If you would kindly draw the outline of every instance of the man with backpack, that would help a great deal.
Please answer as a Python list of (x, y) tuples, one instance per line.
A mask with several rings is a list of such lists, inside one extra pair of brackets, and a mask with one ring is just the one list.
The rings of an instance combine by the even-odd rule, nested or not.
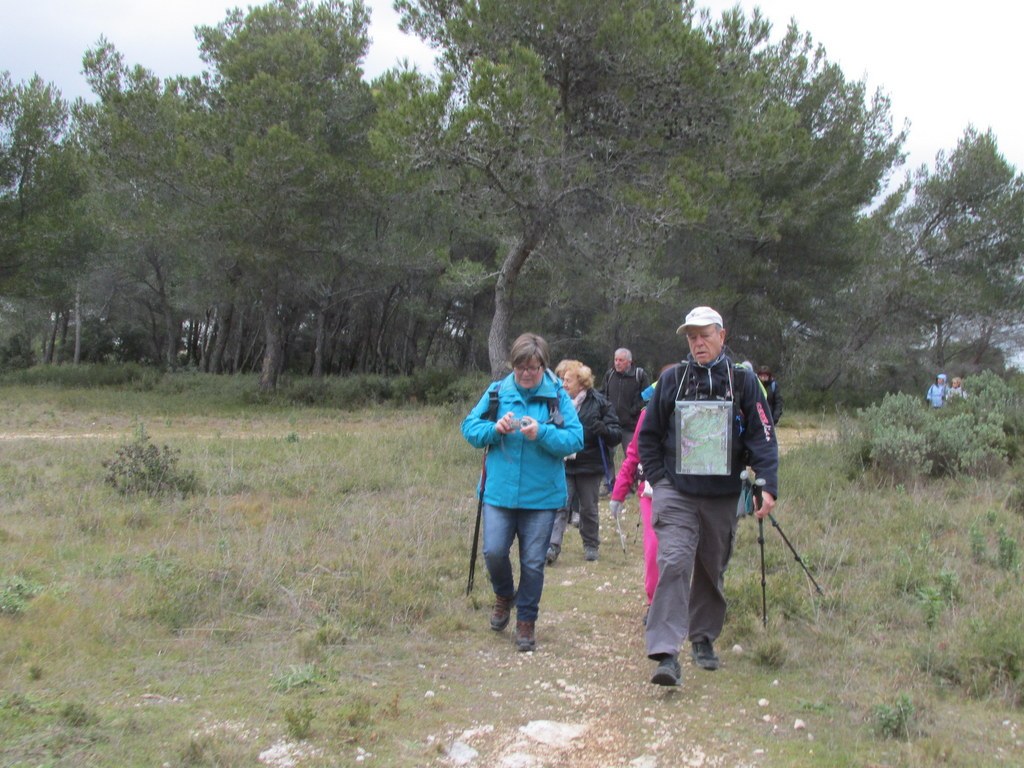
[(615, 351), (612, 368), (607, 371), (600, 392), (613, 404), (622, 432), (622, 446), (624, 453), (633, 437), (640, 411), (646, 406), (641, 394), (651, 385), (650, 377), (643, 368), (633, 365), (632, 353), (629, 349), (621, 348)]
[(734, 364), (724, 350), (726, 334), (721, 315), (709, 306), (693, 308), (676, 332), (686, 338), (691, 352), (683, 362), (662, 372), (638, 434), (638, 451), (647, 482), (653, 486), (652, 521), (658, 544), (659, 579), (651, 604), (646, 627), (647, 656), (659, 664), (650, 682), (668, 686), (680, 685), (682, 676), (678, 656), (682, 644), (689, 639), (695, 664), (704, 670), (716, 670), (720, 663), (713, 646), (725, 621), (724, 575), (732, 550), (737, 524), (736, 510), (742, 486), (740, 473), (749, 466), (764, 482), (761, 506), (755, 513), (760, 520), (772, 513), (778, 491), (778, 451), (774, 426), (764, 392), (752, 371)]
[(770, 410), (775, 424), (778, 425), (782, 415), (783, 409), (783, 397), (778, 382), (769, 366), (765, 365), (761, 365), (757, 370), (757, 375), (765, 390)]

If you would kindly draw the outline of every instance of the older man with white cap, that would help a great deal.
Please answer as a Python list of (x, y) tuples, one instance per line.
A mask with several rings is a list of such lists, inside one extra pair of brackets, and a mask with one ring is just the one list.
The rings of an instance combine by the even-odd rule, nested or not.
[(660, 662), (650, 682), (671, 687), (681, 683), (680, 648), (687, 639), (692, 643), (692, 657), (697, 666), (708, 671), (719, 667), (713, 644), (723, 628), (726, 610), (724, 574), (732, 552), (737, 523), (736, 510), (742, 485), (740, 473), (749, 466), (764, 482), (761, 507), (754, 513), (761, 519), (772, 513), (778, 492), (778, 449), (773, 422), (763, 391), (753, 373), (734, 365), (724, 352), (726, 333), (721, 315), (709, 306), (695, 307), (676, 331), (687, 339), (690, 352), (685, 360), (662, 373), (638, 436), (638, 452), (647, 480), (653, 487), (652, 522), (658, 541), (659, 579), (645, 626), (648, 658)]

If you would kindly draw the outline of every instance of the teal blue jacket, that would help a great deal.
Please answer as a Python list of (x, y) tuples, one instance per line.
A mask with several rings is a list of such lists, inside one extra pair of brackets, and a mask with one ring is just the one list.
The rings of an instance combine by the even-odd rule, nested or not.
[[(538, 387), (531, 390), (523, 390), (516, 384), (513, 373), (492, 385), (461, 423), (462, 434), (471, 445), (478, 448), (489, 448), (485, 464), (484, 501), (493, 506), (515, 509), (556, 509), (566, 506), (567, 490), (563, 458), (581, 449), (583, 445), (583, 430), (572, 401), (554, 375), (549, 370)], [(531, 442), (519, 432), (502, 435), (498, 433), (495, 422), (488, 418), (490, 403), (489, 389), (497, 387), (498, 403), (496, 419), (511, 411), (517, 418), (527, 415), (539, 422), (538, 438)], [(556, 398), (562, 422), (561, 427), (551, 423), (550, 398)]]

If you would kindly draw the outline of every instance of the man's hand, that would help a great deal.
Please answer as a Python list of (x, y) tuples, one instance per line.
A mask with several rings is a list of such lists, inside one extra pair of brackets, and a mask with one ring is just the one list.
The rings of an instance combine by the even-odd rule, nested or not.
[(757, 519), (763, 519), (769, 516), (773, 511), (775, 504), (775, 497), (770, 493), (765, 491), (760, 494), (761, 500), (760, 506), (755, 505), (756, 507), (754, 513)]

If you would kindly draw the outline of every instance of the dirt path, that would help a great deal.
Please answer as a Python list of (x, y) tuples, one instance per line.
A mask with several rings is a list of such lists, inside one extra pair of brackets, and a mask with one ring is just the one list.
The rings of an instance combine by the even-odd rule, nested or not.
[[(465, 671), (452, 677), (448, 690), (481, 689), (471, 705), (479, 714), (466, 726), (438, 736), (442, 753), (437, 764), (508, 768), (538, 768), (545, 766), (659, 768), (737, 768), (788, 764), (780, 757), (780, 743), (807, 743), (813, 752), (814, 725), (772, 705), (786, 685), (785, 673), (774, 674), (757, 667), (740, 646), (718, 647), (723, 666), (717, 673), (700, 670), (682, 656), (684, 680), (680, 689), (669, 689), (649, 684), (654, 665), (646, 657), (643, 641), (642, 563), (635, 504), (627, 503), (627, 551), (624, 555), (602, 503), (602, 555), (597, 563), (584, 562), (578, 535), (568, 532), (562, 558), (547, 571), (536, 653), (515, 653), (509, 630), (499, 634), (487, 632), (488, 603), (476, 613), (488, 650), (462, 660)], [(815, 429), (781, 429), (780, 442), (787, 450), (822, 437)], [(490, 599), (486, 580), (475, 589), (482, 605)]]

